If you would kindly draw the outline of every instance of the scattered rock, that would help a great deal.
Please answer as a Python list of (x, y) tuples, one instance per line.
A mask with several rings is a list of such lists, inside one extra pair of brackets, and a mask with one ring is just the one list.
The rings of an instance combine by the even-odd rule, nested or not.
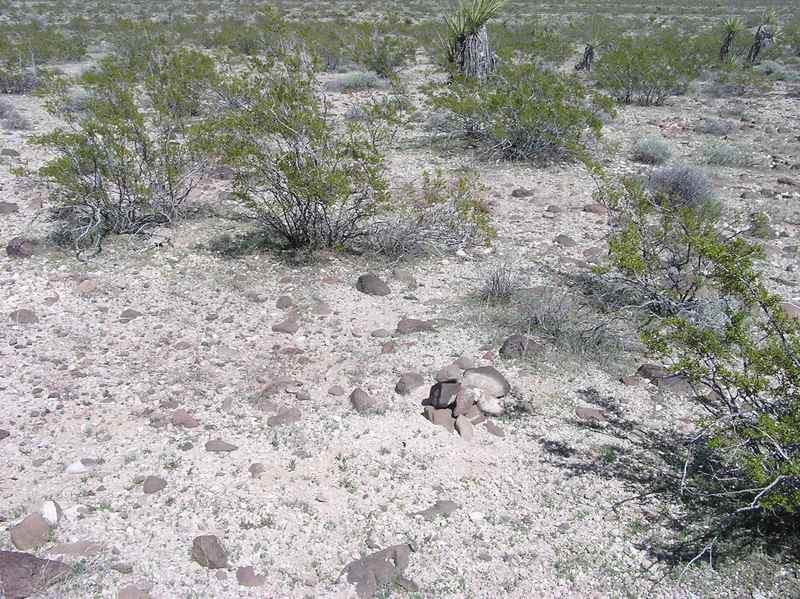
[(12, 311), (9, 315), (10, 320), (14, 323), (20, 325), (34, 324), (38, 322), (38, 318), (36, 314), (32, 309), (23, 308)]
[(589, 422), (603, 422), (608, 419), (604, 410), (598, 408), (592, 407), (578, 406), (575, 411), (577, 417), (581, 420)]
[(419, 512), (415, 512), (413, 515), (419, 515), (428, 521), (433, 521), (439, 516), (449, 517), (453, 513), (462, 507), (455, 502), (448, 500), (439, 500), (430, 507)]
[(511, 193), (511, 196), (515, 198), (525, 198), (534, 196), (534, 191), (523, 187), (514, 189)]
[(385, 296), (391, 293), (389, 286), (381, 279), (372, 273), (367, 273), (359, 277), (356, 284), (356, 289), (364, 294), (376, 296)]
[(796, 187), (800, 186), (799, 182), (793, 179), (786, 177), (777, 177), (777, 183), (783, 185), (787, 186)]
[(152, 475), (148, 475), (143, 482), (142, 490), (144, 494), (154, 494), (161, 491), (166, 488), (167, 482), (163, 479), (159, 477)]
[(268, 418), (267, 423), (269, 427), (275, 427), (292, 424), (300, 421), (302, 417), (300, 409), (296, 407), (292, 407), (290, 408), (284, 408), (279, 410), (277, 414)]
[(461, 384), (456, 382), (439, 382), (431, 387), (428, 398), (423, 403), (423, 405), (430, 406), (437, 409), (443, 409), (452, 405), (456, 401), (456, 396), (461, 388)]
[(16, 525), (10, 528), (10, 538), (13, 545), (19, 550), (24, 551), (38, 548), (47, 543), (50, 535), (51, 527), (47, 521), (38, 513), (34, 513), (29, 515)]
[(670, 372), (663, 366), (652, 364), (642, 364), (637, 370), (636, 374), (652, 382), (655, 382), (670, 375)]
[(455, 421), (455, 430), (459, 433), (460, 437), (466, 441), (471, 441), (474, 436), (474, 431), (473, 426), (470, 420), (464, 415), (459, 415)]
[(98, 288), (98, 284), (96, 280), (92, 279), (85, 279), (79, 283), (76, 289), (78, 295), (82, 297), (88, 297), (92, 295), (96, 292)]
[(420, 332), (427, 332), (435, 330), (434, 325), (431, 321), (426, 321), (415, 319), (406, 318), (399, 321), (397, 327), (396, 332), (401, 335), (410, 334)]
[(424, 378), (420, 374), (413, 372), (407, 372), (402, 374), (395, 387), (396, 392), (401, 395), (409, 395), (424, 384)]
[(261, 474), (262, 474), (266, 471), (266, 467), (261, 463), (252, 463), (248, 469), (250, 473), (253, 478), (259, 478)]
[(82, 460), (80, 460), (70, 464), (66, 466), (65, 471), (66, 474), (81, 474), (86, 472), (89, 470), (88, 465), (84, 464)]
[(6, 252), (8, 256), (12, 258), (23, 259), (29, 258), (33, 256), (35, 252), (35, 244), (32, 240), (21, 237), (17, 237), (10, 239), (6, 246)]
[(499, 351), (499, 355), (504, 358), (518, 358), (530, 354), (539, 345), (532, 339), (523, 335), (515, 334), (506, 339), (503, 343)]
[(476, 367), (475, 360), (471, 356), (463, 355), (454, 362), (454, 366), (455, 366), (462, 370), (466, 370), (471, 369)]
[(150, 599), (150, 585), (142, 583), (134, 584), (128, 585), (120, 589), (117, 594), (117, 599)]
[(18, 204), (4, 201), (0, 201), (0, 216), (3, 216), (18, 212), (19, 208)]
[(559, 206), (555, 205), (548, 205), (546, 209), (546, 212), (556, 214), (561, 213), (563, 212), (563, 208)]
[(6, 430), (0, 429), (0, 441), (10, 436), (10, 432)]
[(120, 315), (119, 320), (122, 323), (127, 323), (142, 316), (142, 313), (136, 310), (130, 308), (126, 308)]
[(344, 388), (338, 385), (333, 385), (335, 386), (330, 387), (328, 391), (328, 394), (332, 396), (337, 396), (335, 397), (341, 396), (345, 394), (345, 392)]
[(282, 333), (289, 334), (293, 334), (297, 333), (299, 329), (299, 325), (296, 320), (290, 318), (282, 322), (276, 324), (271, 327), (272, 331)]
[(70, 566), (60, 561), (40, 559), (31, 554), (9, 551), (0, 551), (0, 590), (6, 599), (23, 599), (39, 593), (52, 584), (65, 578), (70, 571)]
[(79, 541), (71, 543), (59, 543), (47, 552), (56, 555), (62, 555), (80, 557), (87, 557), (102, 554), (106, 547), (101, 543), (94, 541)]
[(494, 397), (502, 397), (508, 394), (511, 388), (509, 383), (503, 375), (493, 367), (489, 366), (469, 369), (465, 371), (462, 380), (463, 385), (469, 387), (474, 387), (482, 389)]
[(369, 413), (378, 411), (379, 405), (376, 399), (371, 396), (361, 389), (356, 387), (350, 394), (349, 399), (352, 406), (358, 413)]
[(179, 408), (172, 413), (171, 417), (171, 421), (174, 426), (186, 428), (194, 428), (199, 426), (200, 422), (196, 418), (183, 408)]
[(262, 575), (256, 575), (253, 566), (245, 566), (237, 568), (236, 575), (237, 581), (241, 586), (250, 587), (258, 587), (263, 586), (266, 582), (266, 577)]
[(231, 452), (239, 448), (234, 445), (224, 441), (220, 439), (214, 439), (208, 441), (205, 445), (206, 451), (211, 452)]
[(392, 334), (392, 332), (386, 329), (378, 329), (371, 332), (369, 336), (376, 338), (381, 338), (390, 337)]
[(490, 420), (484, 421), (484, 425), (487, 431), (488, 432), (493, 435), (501, 438), (505, 436), (505, 431)]
[(202, 535), (195, 538), (193, 542), (191, 555), (193, 560), (202, 566), (211, 569), (225, 568), (229, 565), (227, 555), (218, 537), (214, 535)]
[(368, 599), (374, 597), (378, 590), (396, 584), (406, 590), (417, 591), (417, 586), (411, 581), (403, 577), (403, 573), (408, 566), (410, 554), (412, 550), (410, 545), (402, 544), (387, 548), (352, 562), (346, 566), (342, 574), (346, 576), (347, 581), (355, 586), (356, 592), (360, 599)]
[(601, 204), (588, 204), (583, 206), (583, 212), (600, 215), (606, 215), (608, 212), (607, 208)]
[(576, 241), (570, 237), (564, 234), (560, 234), (555, 238), (554, 242), (564, 248), (574, 247), (578, 245)]
[(290, 296), (284, 295), (278, 298), (276, 302), (276, 308), (283, 310), (290, 308), (294, 306), (294, 300)]
[(790, 302), (783, 302), (779, 305), (781, 309), (787, 317), (794, 319), (800, 319), (800, 306)]

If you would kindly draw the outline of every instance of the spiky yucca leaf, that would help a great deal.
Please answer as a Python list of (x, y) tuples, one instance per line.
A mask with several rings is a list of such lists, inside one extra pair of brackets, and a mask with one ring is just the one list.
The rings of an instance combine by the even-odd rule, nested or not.
[(453, 14), (444, 16), (444, 22), (447, 29), (446, 39), (441, 40), (447, 54), (448, 61), (452, 61), (457, 49), (459, 41), (465, 40), (468, 36), (476, 33), (492, 18), (497, 15), (506, 4), (506, 0), (462, 0), (461, 4)]
[(730, 17), (723, 22), (723, 27), (725, 32), (733, 34), (739, 33), (744, 30), (744, 24), (741, 18), (737, 17)]

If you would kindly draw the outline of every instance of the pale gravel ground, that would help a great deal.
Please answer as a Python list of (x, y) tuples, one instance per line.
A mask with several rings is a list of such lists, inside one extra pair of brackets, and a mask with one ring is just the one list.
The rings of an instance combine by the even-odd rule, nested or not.
[[(637, 544), (644, 536), (635, 525), (659, 508), (630, 502), (614, 512), (610, 506), (632, 494), (623, 481), (589, 473), (575, 476), (565, 467), (620, 441), (574, 422), (574, 407), (585, 402), (578, 391), (589, 388), (616, 399), (625, 417), (659, 429), (685, 415), (678, 402), (658, 398), (648, 387), (623, 387), (611, 371), (551, 354), (531, 364), (494, 362), (513, 384), (515, 401), (529, 403), (530, 411), (498, 419), (507, 436), (497, 439), (478, 426), (475, 442), (469, 444), (429, 424), (418, 413), (424, 390), (404, 399), (392, 392), (399, 374), (412, 369), (428, 376), (466, 352), (485, 364), (482, 347), (503, 337), (471, 299), (486, 263), (500, 257), (530, 268), (528, 285), (547, 284), (540, 263), (575, 268), (564, 257), (583, 260), (583, 249), (603, 245), (604, 219), (581, 211), (591, 200), (591, 182), (577, 167), (535, 168), (482, 163), (478, 166), (491, 193), (499, 234), (492, 256), (431, 258), (410, 265), (421, 285), (408, 300), (403, 286), (389, 277), (391, 265), (371, 266), (390, 281), (392, 296), (371, 298), (354, 290), (355, 277), (372, 268), (361, 258), (332, 255), (311, 266), (293, 268), (266, 253), (225, 261), (195, 246), (236, 225), (224, 219), (198, 216), (174, 228), (171, 245), (154, 249), (135, 239), (109, 239), (101, 255), (84, 266), (68, 253), (51, 248), (27, 262), (0, 256), (0, 402), (0, 425), (13, 435), (0, 443), (0, 511), (13, 523), (51, 497), (68, 513), (55, 534), (56, 541), (99, 540), (108, 550), (47, 598), (115, 597), (118, 588), (142, 580), (152, 585), (151, 597), (351, 597), (354, 593), (336, 579), (344, 566), (362, 553), (409, 540), (417, 547), (406, 575), (420, 585), (419, 597), (739, 597), (746, 584), (731, 574), (668, 580), (651, 591), (650, 557)], [(635, 136), (723, 101), (679, 99), (671, 107), (625, 110), (607, 135), (624, 149), (611, 168), (631, 173), (645, 170), (623, 159)], [(247, 400), (268, 382), (283, 375), (301, 381), (310, 401), (279, 393), (275, 403), (301, 408), (302, 422), (273, 430)], [(0, 167), (0, 199), (20, 203), (21, 213), (0, 218), (0, 238), (46, 234), (44, 222), (29, 225), (39, 194), (8, 176), (8, 161)], [(228, 550), (232, 567), (224, 580), (189, 560), (192, 538), (205, 532), (218, 534)], [(368, 334), (378, 328), (393, 329), (402, 316), (447, 319), (438, 332), (400, 337), (396, 354), (381, 354), (382, 341)], [(354, 413), (344, 398), (326, 393), (335, 383), (349, 391), (359, 385), (387, 403), (386, 414), (366, 417)], [(742, 172), (720, 169), (714, 177), (725, 188), (774, 186), (775, 174), (763, 168)], [(294, 337), (272, 332), (270, 326), (285, 317), (274, 301), (287, 293), (301, 305), (301, 329)], [(433, 154), (420, 150), (392, 158), (397, 181), (431, 165)], [(184, 407), (200, 420), (199, 428), (153, 427), (150, 417), (172, 412), (172, 406)], [(787, 139), (800, 133), (786, 117), (793, 102), (776, 95), (765, 100), (759, 114), (780, 115)], [(426, 522), (410, 514), (446, 498), (463, 506), (448, 519)], [(763, 582), (760, 597), (785, 597), (796, 589), (796, 572)], [(236, 585), (235, 566), (250, 565), (268, 577), (266, 586), (250, 590)], [(667, 130), (680, 154), (696, 157), (698, 135)], [(165, 478), (169, 486), (157, 495), (145, 496), (136, 480), (151, 473)], [(36, 310), (38, 324), (12, 326), (4, 314), (22, 306)], [(560, 460), (545, 451), (542, 441), (559, 441), (579, 451), (574, 459)], [(83, 457), (104, 460), (85, 475), (65, 475), (64, 466)], [(239, 446), (230, 454), (207, 454), (202, 445), (216, 437)], [(24, 105), (40, 131), (51, 124), (31, 99), (12, 99)], [(32, 163), (41, 158), (14, 133), (1, 145), (18, 149)], [(776, 275), (795, 281), (784, 268), (796, 260), (775, 252), (771, 263)], [(97, 292), (82, 298), (76, 287), (84, 277), (97, 281)], [(579, 242), (575, 248), (559, 249), (552, 240), (563, 232)], [(535, 190), (534, 198), (513, 199), (509, 192), (520, 185)], [(770, 243), (776, 247), (796, 242), (796, 227), (780, 224), (790, 237)], [(144, 315), (124, 325), (118, 317), (128, 307)], [(255, 461), (267, 466), (260, 479), (252, 479), (247, 468)], [(108, 568), (116, 560), (134, 565), (128, 576)], [(310, 311), (322, 300), (334, 313), (320, 317)], [(549, 203), (568, 208), (554, 217), (543, 213)], [(219, 181), (196, 201), (215, 200)], [(0, 531), (0, 548), (11, 548), (7, 532)], [(442, 165), (477, 164), (463, 156)], [(305, 352), (294, 357), (279, 352), (288, 346)], [(618, 368), (635, 368), (635, 357), (626, 357)], [(267, 301), (251, 302), (246, 293), (260, 293)], [(765, 206), (767, 199), (741, 203)]]

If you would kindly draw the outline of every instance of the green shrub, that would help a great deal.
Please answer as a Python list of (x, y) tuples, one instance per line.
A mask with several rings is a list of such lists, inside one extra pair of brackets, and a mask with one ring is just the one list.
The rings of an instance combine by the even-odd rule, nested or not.
[(354, 72), (344, 73), (327, 82), (324, 88), (328, 91), (335, 92), (352, 92), (363, 91), (371, 89), (387, 89), (389, 86), (387, 80), (380, 77), (375, 73), (370, 71), (356, 71)]
[[(48, 104), (50, 111), (68, 121), (69, 126), (33, 138), (32, 142), (54, 153), (55, 157), (37, 170), (37, 176), (49, 185), (52, 214), (61, 227), (59, 233), (80, 248), (92, 247), (98, 252), (103, 238), (108, 233), (139, 233), (151, 226), (169, 223), (180, 215), (181, 206), (203, 174), (204, 158), (193, 142), (193, 125), (185, 120), (173, 101), (184, 102), (185, 98), (174, 94), (181, 86), (175, 83), (183, 78), (192, 79), (196, 73), (170, 71), (167, 85), (157, 69), (138, 86), (131, 73), (109, 58), (83, 77), (82, 84), (88, 91), (85, 110), (79, 113), (62, 111), (64, 96), (52, 98)], [(173, 67), (189, 68), (197, 62), (168, 59), (165, 63)]]
[(586, 156), (586, 138), (599, 137), (602, 128), (601, 111), (612, 111), (610, 99), (587, 90), (576, 77), (542, 69), (533, 64), (502, 65), (489, 80), (484, 82), (459, 76), (446, 86), (434, 88), (429, 92), (432, 107), (449, 111), (465, 132), (484, 141), (490, 153), (513, 159), (528, 159), (536, 157), (576, 158)]
[(732, 134), (741, 128), (735, 121), (728, 119), (708, 118), (704, 118), (695, 126), (695, 131), (699, 133), (724, 137)]
[(358, 24), (355, 28), (354, 37), (351, 48), (351, 55), (354, 62), (366, 69), (386, 78), (393, 76), (398, 69), (406, 65), (414, 58), (416, 50), (416, 43), (410, 38), (388, 31), (390, 25), (386, 23), (380, 23), (376, 25), (366, 24)]
[(703, 161), (707, 164), (716, 166), (735, 167), (743, 167), (749, 165), (752, 161), (751, 153), (739, 146), (726, 143), (712, 143), (704, 146), (702, 150)]
[(669, 160), (672, 155), (672, 149), (668, 142), (659, 136), (646, 136), (641, 138), (636, 142), (633, 154), (633, 159), (646, 164), (657, 165), (663, 164)]
[(594, 72), (598, 86), (605, 90), (621, 103), (638, 103), (646, 106), (663, 104), (668, 96), (683, 92), (691, 81), (697, 77), (699, 70), (698, 61), (685, 49), (691, 41), (671, 31), (663, 31), (648, 35), (623, 37), (615, 42), (612, 49), (605, 51), (595, 62)]
[(264, 60), (252, 59), (243, 73), (229, 76), (221, 83), (220, 95), (233, 100), (208, 127), (209, 143), (234, 170), (233, 193), (259, 225), (290, 247), (338, 247), (366, 235), (368, 222), (387, 198), (384, 161), (380, 147), (382, 122), (351, 120), (341, 127), (334, 121), (319, 93), (314, 68), (296, 56), (285, 55)]
[[(730, 510), (717, 525), (704, 528), (712, 543), (738, 523), (756, 515), (778, 526), (796, 527), (800, 500), (800, 320), (788, 315), (783, 299), (769, 290), (755, 262), (764, 255), (761, 248), (730, 232), (713, 213), (677, 206), (630, 180), (605, 191), (606, 201), (617, 215), (609, 246), (613, 270), (609, 273), (649, 300), (643, 304), (650, 309), (642, 321), (642, 338), (651, 352), (690, 382), (695, 400), (707, 415), (699, 421), (699, 433), (691, 435), (680, 494), (711, 499)], [(701, 301), (697, 293), (702, 289), (707, 300)], [(702, 309), (711, 303), (715, 310)]]
[(714, 199), (713, 187), (710, 180), (702, 170), (691, 166), (678, 164), (654, 170), (648, 177), (647, 186), (650, 191), (668, 200), (672, 205), (677, 206), (699, 207), (708, 203)]

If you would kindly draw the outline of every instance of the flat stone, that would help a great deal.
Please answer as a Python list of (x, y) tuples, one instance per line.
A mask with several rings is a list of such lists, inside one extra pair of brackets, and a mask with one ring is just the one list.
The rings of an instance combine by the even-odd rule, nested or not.
[(604, 410), (598, 408), (592, 407), (578, 406), (575, 411), (577, 417), (581, 420), (591, 422), (603, 422), (608, 419)]
[(296, 407), (292, 407), (290, 408), (284, 408), (279, 410), (277, 414), (268, 418), (267, 423), (269, 427), (277, 427), (297, 423), (302, 419), (302, 415), (300, 409)]
[(600, 215), (606, 215), (608, 212), (607, 208), (601, 204), (588, 204), (583, 206), (583, 212)]
[(392, 334), (392, 332), (386, 329), (378, 329), (371, 332), (370, 336), (374, 338), (381, 338), (390, 337)]
[(449, 517), (454, 512), (461, 508), (461, 506), (455, 502), (448, 500), (439, 500), (430, 507), (419, 512), (415, 512), (413, 515), (417, 515), (421, 516), (428, 521), (433, 521), (439, 516)]
[(300, 328), (298, 322), (292, 319), (288, 319), (281, 322), (271, 326), (272, 331), (287, 334), (293, 334), (297, 333)]
[(276, 302), (276, 308), (283, 310), (290, 308), (294, 305), (294, 300), (290, 296), (284, 295), (278, 298)]
[(151, 586), (140, 583), (138, 584), (133, 584), (120, 588), (117, 594), (117, 599), (152, 599), (149, 590)]
[(161, 491), (166, 488), (167, 484), (166, 480), (162, 478), (152, 475), (148, 475), (143, 482), (142, 490), (144, 494), (154, 494)]
[(16, 525), (10, 528), (10, 539), (15, 548), (24, 551), (35, 549), (42, 546), (48, 542), (52, 528), (46, 520), (38, 513), (34, 513), (29, 515)]
[(266, 576), (256, 574), (252, 566), (245, 566), (237, 568), (236, 575), (237, 581), (241, 586), (250, 587), (258, 587), (263, 586), (266, 582)]
[(0, 590), (6, 599), (22, 599), (36, 595), (51, 585), (66, 578), (71, 569), (67, 564), (60, 561), (40, 559), (28, 553), (9, 551), (0, 551)]
[(185, 428), (197, 428), (201, 423), (191, 414), (186, 409), (179, 408), (172, 413), (171, 417), (171, 421), (174, 426)]
[(446, 429), (451, 433), (455, 431), (455, 418), (453, 418), (452, 413), (449, 409), (436, 409), (430, 406), (425, 406), (423, 414), (433, 425), (441, 426)]
[(556, 244), (562, 247), (568, 248), (577, 246), (577, 242), (570, 237), (564, 234), (560, 234), (554, 240)]
[(561, 206), (555, 205), (548, 205), (546, 209), (546, 212), (556, 214), (561, 213), (563, 212), (563, 208)]
[(23, 237), (15, 237), (10, 239), (6, 246), (6, 253), (9, 257), (17, 259), (26, 259), (34, 256), (36, 243), (34, 241)]
[(239, 448), (234, 445), (220, 439), (213, 439), (206, 442), (205, 447), (206, 451), (211, 452), (231, 452)]
[(514, 189), (511, 193), (511, 196), (515, 198), (525, 198), (534, 196), (534, 191), (523, 187)]
[(60, 523), (63, 516), (63, 510), (59, 504), (52, 500), (45, 500), (42, 505), (39, 512), (44, 519), (48, 524), (50, 526), (54, 528)]
[(128, 308), (121, 313), (119, 317), (119, 321), (123, 323), (127, 323), (142, 316), (142, 313), (136, 310)]
[(503, 375), (493, 367), (489, 366), (474, 368), (465, 371), (461, 381), (464, 386), (480, 388), (495, 397), (502, 397), (506, 395), (510, 392), (511, 387), (509, 383)]
[(328, 389), (328, 394), (332, 396), (342, 396), (346, 393), (345, 392), (344, 388), (338, 385), (334, 385)]
[(18, 212), (19, 208), (18, 204), (4, 201), (0, 201), (0, 216), (3, 216)]
[(418, 283), (417, 281), (411, 272), (405, 269), (394, 269), (392, 272), (392, 277), (397, 280), (405, 284), (408, 290), (412, 290), (418, 288)]
[(261, 463), (252, 463), (248, 469), (250, 473), (253, 478), (259, 478), (261, 474), (262, 474), (266, 471), (266, 467)]
[(428, 332), (436, 330), (433, 322), (410, 318), (406, 318), (399, 321), (396, 330), (398, 334), (403, 335), (421, 332)]
[(195, 538), (193, 542), (191, 555), (193, 560), (202, 566), (210, 569), (227, 568), (228, 564), (228, 560), (227, 555), (218, 537), (214, 535), (202, 535)]
[(10, 436), (10, 432), (6, 430), (2, 429), (0, 429), (0, 441), (1, 441), (9, 437)]
[(385, 296), (391, 293), (389, 286), (381, 279), (378, 276), (371, 273), (367, 273), (360, 276), (357, 281), (356, 285), (356, 289), (362, 293), (375, 296)]
[(38, 322), (38, 318), (36, 314), (32, 309), (22, 308), (13, 311), (9, 313), (9, 318), (14, 324), (23, 325), (34, 324)]
[(424, 385), (424, 380), (423, 376), (415, 372), (407, 372), (402, 374), (395, 387), (396, 392), (401, 395), (409, 395)]
[(477, 401), (477, 405), (482, 413), (488, 416), (500, 416), (504, 413), (504, 409), (499, 399), (485, 393), (483, 393)]

